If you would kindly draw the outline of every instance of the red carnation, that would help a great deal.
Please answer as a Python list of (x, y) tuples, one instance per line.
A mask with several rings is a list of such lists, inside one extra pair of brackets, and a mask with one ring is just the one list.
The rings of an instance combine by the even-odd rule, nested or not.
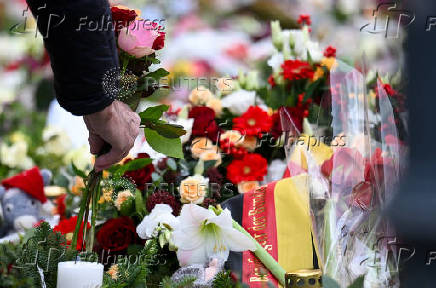
[(332, 47), (333, 46), (329, 46), (325, 49), (324, 54), (324, 56), (328, 58), (332, 57), (336, 57), (336, 48)]
[[(68, 219), (62, 220), (61, 220), (58, 225), (53, 228), (53, 231), (58, 232), (59, 232), (67, 238), (67, 244), (71, 246), (72, 238), (77, 222), (77, 216), (75, 216)], [(78, 250), (82, 250), (83, 234), (83, 223), (82, 223), (79, 234), (78, 235), (77, 245), (76, 249)], [(90, 229), (91, 225), (90, 227), (89, 221), (87, 224), (87, 228)]]
[(121, 251), (127, 249), (129, 245), (137, 242), (136, 228), (134, 223), (131, 218), (125, 216), (123, 217), (110, 219), (102, 225), (96, 236), (99, 243), (103, 249), (113, 251)]
[[(140, 169), (132, 171), (129, 171), (125, 172), (124, 177), (128, 178), (133, 181), (139, 190), (143, 191), (146, 183), (150, 183), (152, 179), (151, 175), (155, 170), (153, 164), (148, 164), (148, 165)], [(136, 159), (143, 158), (150, 158), (150, 156), (146, 153), (139, 153)], [(124, 164), (128, 163), (129, 162), (133, 160), (131, 159), (125, 159)]]
[(116, 6), (112, 6), (114, 7), (111, 7), (112, 17), (112, 21), (116, 32), (119, 32), (122, 28), (130, 26), (130, 22), (134, 21), (138, 15), (137, 14), (135, 10), (133, 10), (126, 8), (121, 8)]
[(283, 77), (286, 79), (293, 81), (293, 80), (306, 79), (312, 79), (313, 77), (314, 72), (312, 68), (308, 62), (297, 60), (286, 60), (282, 65), (283, 73)]
[(264, 177), (267, 173), (267, 160), (259, 154), (254, 153), (250, 153), (245, 155), (243, 159), (234, 159), (227, 167), (227, 177), (232, 183), (237, 184), (243, 181), (262, 181)]
[(192, 131), (192, 136), (205, 136), (213, 141), (217, 140), (218, 133), (220, 130), (215, 120), (215, 114), (214, 110), (208, 107), (199, 106), (195, 106), (190, 110), (189, 114), (189, 118), (194, 118), (194, 121)]
[(173, 215), (177, 216), (180, 212), (181, 206), (180, 202), (172, 195), (169, 192), (165, 191), (160, 191), (150, 195), (147, 199), (146, 204), (147, 211), (151, 212), (157, 204), (166, 204), (170, 206), (173, 210)]
[(248, 110), (239, 117), (233, 119), (234, 129), (240, 131), (242, 135), (251, 136), (257, 136), (263, 132), (267, 132), (271, 129), (272, 123), (271, 117), (263, 110), (257, 106), (250, 106)]
[(298, 24), (303, 25), (311, 26), (310, 25), (312, 24), (310, 15), (306, 14), (301, 14), (300, 16), (299, 14)]

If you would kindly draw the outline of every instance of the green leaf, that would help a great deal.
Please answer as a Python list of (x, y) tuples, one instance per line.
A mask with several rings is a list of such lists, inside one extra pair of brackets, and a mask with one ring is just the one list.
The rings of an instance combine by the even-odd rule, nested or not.
[(144, 111), (138, 114), (141, 118), (141, 120), (150, 120), (148, 121), (155, 120), (159, 120), (162, 116), (164, 112), (168, 111), (169, 107), (170, 106), (164, 105), (159, 105), (157, 106), (149, 107)]
[(142, 195), (142, 192), (138, 190), (136, 190), (135, 197), (135, 208), (137, 213), (142, 217), (145, 213), (146, 209)]
[(364, 275), (362, 275), (358, 277), (348, 288), (363, 288), (364, 286)]
[(146, 139), (148, 143), (154, 150), (158, 152), (166, 155), (170, 157), (179, 158), (184, 158), (183, 154), (181, 141), (180, 138), (167, 138), (161, 135), (157, 132), (149, 128), (145, 128), (144, 131)]
[(303, 101), (307, 101), (308, 99), (312, 98), (313, 95), (316, 90), (322, 82), (325, 79), (321, 78), (309, 84), (306, 90)]
[(177, 138), (181, 136), (186, 134), (186, 132), (183, 127), (184, 126), (174, 124), (162, 123), (148, 123), (148, 126), (146, 123), (146, 127), (156, 131), (157, 132), (162, 136), (166, 137), (167, 138)]
[(86, 177), (87, 179), (87, 176), (85, 172), (77, 168), (73, 162), (71, 162), (72, 169), (75, 175), (85, 179)]
[(150, 77), (156, 80), (160, 80), (159, 79), (166, 76), (170, 74), (170, 73), (163, 68), (160, 68), (155, 71), (151, 72), (147, 74), (146, 73), (146, 77)]
[(324, 288), (340, 288), (339, 284), (336, 281), (329, 277), (325, 275), (322, 277), (323, 287)]
[(152, 163), (152, 159), (150, 158), (139, 158), (129, 161), (128, 163), (121, 165), (115, 165), (108, 169), (108, 171), (112, 173), (113, 175), (117, 177), (121, 177), (125, 172), (139, 170)]

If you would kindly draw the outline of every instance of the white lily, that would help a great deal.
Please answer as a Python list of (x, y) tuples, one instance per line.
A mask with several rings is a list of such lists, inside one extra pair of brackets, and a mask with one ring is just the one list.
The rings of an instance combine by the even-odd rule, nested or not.
[(178, 219), (172, 214), (173, 210), (169, 205), (165, 204), (157, 204), (148, 216), (145, 217), (142, 221), (137, 227), (136, 230), (139, 237), (143, 239), (147, 239), (158, 236), (160, 230), (162, 230), (158, 228), (164, 228), (174, 230), (178, 225)]
[(176, 247), (178, 248), (177, 255), (181, 267), (189, 265), (198, 264), (205, 265), (211, 258), (215, 258), (219, 260), (226, 261), (229, 255), (230, 250), (239, 252), (249, 250), (254, 251), (256, 248), (254, 241), (244, 234), (233, 228), (232, 219), (229, 209), (223, 210), (218, 216), (212, 211), (193, 204), (185, 204), (182, 209), (179, 219), (179, 224), (175, 229), (173, 233), (173, 240)]

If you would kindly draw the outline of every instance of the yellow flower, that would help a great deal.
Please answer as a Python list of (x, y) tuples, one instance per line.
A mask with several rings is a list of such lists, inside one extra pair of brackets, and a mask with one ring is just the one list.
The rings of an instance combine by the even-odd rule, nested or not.
[(118, 193), (117, 198), (115, 201), (115, 205), (118, 210), (122, 209), (121, 208), (121, 205), (127, 200), (131, 197), (133, 197), (133, 195), (129, 190), (125, 190)]
[(196, 138), (192, 141), (191, 148), (192, 157), (195, 158), (199, 158), (201, 154), (207, 151), (214, 150), (216, 150), (217, 149), (215, 145), (213, 145), (212, 141), (209, 139), (205, 137), (199, 137), (197, 138)]
[(209, 179), (199, 175), (194, 175), (196, 176), (191, 176), (183, 180), (180, 185), (179, 190), (181, 198), (181, 203), (186, 203), (201, 204), (204, 200), (206, 193), (206, 191), (208, 184)]
[(113, 191), (111, 189), (107, 188), (103, 188), (102, 195), (97, 203), (102, 204), (105, 202), (110, 202), (112, 201), (112, 197)]
[(72, 187), (71, 186), (71, 191), (73, 194), (78, 196), (81, 195), (82, 191), (82, 187), (83, 189), (85, 186), (84, 182), (82, 178), (78, 176), (77, 175), (74, 179), (74, 183)]
[(337, 65), (336, 60), (336, 58), (332, 57), (326, 58), (326, 57), (321, 60), (321, 66), (324, 66), (329, 70), (333, 69), (331, 68)]
[(210, 90), (206, 88), (203, 86), (198, 86), (196, 89), (192, 90), (191, 94), (189, 95), (189, 99), (192, 104), (197, 105), (203, 105), (207, 103), (210, 99), (214, 98), (214, 97)]
[(243, 181), (238, 184), (238, 192), (241, 193), (246, 193), (258, 188), (259, 186), (259, 182), (257, 181)]
[(213, 109), (217, 116), (219, 116), (221, 114), (222, 110), (222, 104), (220, 99), (216, 98), (211, 98), (206, 104), (206, 106), (212, 109)]
[(106, 273), (110, 275), (113, 280), (119, 279), (118, 278), (118, 264), (113, 264), (115, 265), (112, 265)]
[(323, 77), (324, 76), (324, 72), (323, 68), (319, 67), (317, 67), (317, 70), (316, 68), (314, 75), (313, 73), (313, 77), (312, 80), (315, 81)]
[(324, 70), (321, 66), (326, 67), (329, 71), (336, 65), (336, 58), (332, 57), (326, 58), (326, 57), (321, 60), (320, 64), (315, 71), (312, 80), (315, 81), (324, 76)]

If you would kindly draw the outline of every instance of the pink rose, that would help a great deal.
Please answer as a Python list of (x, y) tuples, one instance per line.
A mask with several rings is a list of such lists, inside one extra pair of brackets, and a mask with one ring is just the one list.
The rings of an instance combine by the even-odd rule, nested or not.
[[(136, 20), (127, 27), (121, 29), (118, 39), (118, 46), (123, 50), (129, 54), (139, 58), (152, 54), (157, 50), (163, 48), (163, 43), (164, 32), (160, 32), (160, 27), (156, 23), (152, 23), (141, 20)], [(156, 40), (158, 41), (160, 45), (154, 45)]]

